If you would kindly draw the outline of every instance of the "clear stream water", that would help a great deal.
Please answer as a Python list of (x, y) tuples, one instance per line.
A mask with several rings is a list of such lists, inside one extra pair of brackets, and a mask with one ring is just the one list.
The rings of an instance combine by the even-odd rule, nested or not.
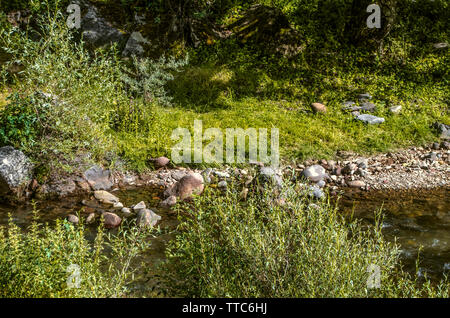
[[(420, 257), (420, 274), (426, 273), (433, 280), (440, 280), (444, 273), (450, 274), (450, 187), (433, 190), (421, 191), (396, 191), (348, 192), (341, 196), (338, 202), (338, 206), (344, 215), (350, 215), (362, 219), (364, 223), (374, 224), (375, 212), (382, 208), (384, 214), (383, 233), (388, 241), (397, 241), (401, 246), (403, 263), (406, 270), (415, 273), (417, 255), (420, 247), (423, 247)], [(126, 207), (143, 200), (162, 217), (160, 227), (166, 229), (165, 233), (152, 240), (151, 249), (146, 254), (144, 261), (150, 268), (164, 259), (165, 245), (171, 238), (178, 222), (177, 215), (169, 210), (163, 210), (155, 208), (159, 201), (160, 189), (142, 187), (133, 189), (114, 191), (114, 195), (118, 196)], [(89, 197), (74, 197), (56, 201), (35, 202), (42, 221), (52, 223), (57, 217), (64, 217), (71, 213), (79, 212), (85, 216), (89, 213), (102, 208), (87, 207), (81, 203), (82, 199), (89, 201)], [(14, 205), (0, 204), (0, 225), (8, 223), (8, 213), (12, 214), (14, 222), (24, 228), (31, 223), (33, 207), (31, 203), (20, 205)]]

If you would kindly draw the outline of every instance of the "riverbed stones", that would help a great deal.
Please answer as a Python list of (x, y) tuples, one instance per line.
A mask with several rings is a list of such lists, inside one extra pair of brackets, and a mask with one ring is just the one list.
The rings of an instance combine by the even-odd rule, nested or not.
[(132, 214), (131, 209), (127, 207), (123, 207), (121, 210), (121, 213), (126, 217), (130, 216)]
[(327, 111), (327, 109), (325, 105), (321, 103), (312, 103), (311, 106), (312, 111), (315, 113), (321, 113), (325, 114)]
[(361, 188), (365, 187), (365, 183), (363, 181), (359, 180), (354, 180), (352, 181), (348, 181), (347, 183), (349, 187), (354, 188)]
[(302, 175), (303, 176), (307, 179), (313, 182), (318, 182), (321, 180), (325, 179), (327, 176), (325, 168), (324, 168), (320, 165), (312, 165), (303, 170)]
[(359, 121), (372, 125), (384, 123), (385, 119), (381, 117), (379, 117), (372, 115), (366, 114), (362, 114), (358, 116), (355, 118)]
[(113, 204), (113, 207), (117, 209), (122, 209), (124, 207), (122, 203), (121, 202), (117, 202)]
[(137, 217), (137, 223), (139, 226), (148, 227), (152, 227), (156, 225), (159, 220), (161, 220), (161, 216), (158, 215), (150, 209), (143, 209), (138, 212)]
[(109, 212), (103, 212), (102, 215), (105, 228), (109, 229), (118, 227), (121, 224), (122, 220), (117, 214)]
[(86, 219), (86, 223), (89, 224), (93, 223), (95, 219), (95, 213), (89, 213), (89, 214)]
[(142, 201), (133, 206), (133, 210), (136, 212), (137, 212), (143, 209), (146, 209), (146, 205), (144, 201)]
[(101, 167), (97, 165), (95, 165), (90, 168), (84, 172), (84, 177), (87, 181), (94, 191), (97, 190), (107, 190), (111, 189), (114, 184), (112, 181), (111, 173), (109, 170), (105, 170)]
[(10, 146), (0, 147), (0, 195), (5, 194), (9, 192), (17, 193), (20, 187), (26, 185), (30, 182), (32, 175), (33, 166), (30, 160), (19, 150), (17, 150)]
[(171, 195), (164, 200), (159, 203), (159, 206), (162, 208), (170, 208), (176, 205), (177, 199), (175, 195)]
[(103, 203), (108, 204), (114, 205), (116, 203), (120, 202), (118, 198), (110, 193), (106, 191), (102, 190), (99, 190), (94, 192), (94, 197), (99, 201)]
[(202, 175), (198, 173), (194, 172), (190, 172), (190, 173), (182, 178), (176, 183), (165, 191), (164, 194), (167, 197), (173, 195), (181, 200), (185, 200), (189, 199), (194, 195), (198, 195), (202, 193), (204, 189), (204, 183)]

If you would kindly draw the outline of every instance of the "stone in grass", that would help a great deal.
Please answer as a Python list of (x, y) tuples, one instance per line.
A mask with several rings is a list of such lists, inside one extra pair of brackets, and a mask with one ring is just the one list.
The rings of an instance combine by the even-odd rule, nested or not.
[(363, 122), (371, 125), (376, 124), (380, 124), (384, 122), (385, 120), (384, 118), (375, 116), (373, 115), (366, 114), (362, 114), (358, 116), (357, 115), (356, 119)]
[(72, 214), (69, 214), (67, 217), (67, 221), (73, 224), (78, 224), (79, 222), (79, 218), (76, 216)]
[(280, 189), (283, 185), (283, 181), (281, 176), (277, 174), (275, 170), (273, 168), (269, 167), (261, 167), (259, 171), (259, 179), (262, 185), (264, 184), (271, 183), (275, 185)]
[(313, 112), (316, 113), (326, 113), (327, 111), (327, 110), (326, 106), (320, 103), (312, 103), (311, 106)]
[(326, 178), (327, 176), (325, 168), (324, 168), (320, 165), (314, 165), (309, 167), (308, 167), (302, 172), (302, 176), (313, 182), (318, 182)]
[(309, 187), (309, 196), (318, 200), (320, 200), (324, 198), (325, 197), (325, 193), (319, 188), (316, 186), (313, 186)]
[(227, 183), (224, 179), (222, 182), (221, 180), (218, 184), (218, 187), (221, 189), (225, 190), (227, 187)]
[(401, 105), (397, 105), (397, 106), (390, 107), (389, 109), (392, 114), (397, 114), (401, 112), (402, 108), (402, 106)]
[(140, 226), (144, 226), (148, 227), (148, 226), (152, 227), (156, 225), (159, 220), (161, 220), (161, 216), (157, 215), (156, 213), (149, 209), (143, 209), (138, 212), (137, 219), (137, 224)]
[(371, 112), (375, 112), (376, 110), (376, 105), (372, 103), (368, 102), (363, 102), (361, 105), (361, 110), (364, 111)]
[(360, 94), (359, 93), (358, 98), (360, 101), (368, 100), (372, 99), (372, 96), (368, 93), (362, 93), (364, 94)]
[(164, 157), (159, 157), (153, 160), (155, 168), (162, 168), (166, 166), (170, 161), (168, 158)]

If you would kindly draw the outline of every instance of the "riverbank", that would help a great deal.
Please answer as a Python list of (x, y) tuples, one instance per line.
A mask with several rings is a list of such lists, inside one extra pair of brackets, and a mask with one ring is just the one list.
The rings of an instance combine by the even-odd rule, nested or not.
[[(407, 149), (364, 157), (354, 153), (346, 152), (338, 152), (335, 160), (310, 160), (297, 164), (285, 164), (272, 172), (277, 176), (293, 178), (297, 180), (307, 179), (312, 186), (319, 188), (329, 188), (332, 194), (346, 188), (350, 188), (366, 191), (373, 189), (399, 190), (404, 189), (428, 189), (442, 187), (447, 187), (450, 183), (450, 151), (448, 142), (442, 142), (423, 147), (412, 147)], [(30, 199), (34, 198), (63, 197), (77, 195), (98, 190), (110, 190), (116, 188), (126, 189), (132, 187), (153, 186), (165, 190), (171, 187), (184, 176), (190, 173), (197, 173), (203, 176), (205, 183), (215, 187), (225, 187), (228, 182), (237, 182), (245, 184), (256, 175), (263, 165), (259, 163), (251, 164), (243, 168), (228, 167), (200, 169), (173, 166), (168, 159), (161, 157), (162, 165), (156, 170), (140, 174), (106, 169), (96, 165), (89, 167), (83, 171), (79, 170), (84, 166), (73, 168), (80, 171), (73, 174), (52, 176), (41, 185), (35, 178), (28, 186), (24, 197)], [(318, 175), (310, 175), (311, 171)]]

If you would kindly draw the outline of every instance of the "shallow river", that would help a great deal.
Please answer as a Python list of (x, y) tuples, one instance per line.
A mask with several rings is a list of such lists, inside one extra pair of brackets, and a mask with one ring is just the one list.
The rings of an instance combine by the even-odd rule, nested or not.
[[(373, 224), (374, 212), (382, 207), (384, 212), (383, 232), (387, 240), (392, 241), (396, 239), (401, 246), (403, 263), (406, 270), (414, 273), (418, 250), (423, 247), (420, 257), (420, 274), (426, 273), (432, 280), (440, 280), (444, 273), (450, 274), (450, 188), (442, 188), (437, 190), (427, 191), (419, 191), (389, 192), (374, 191), (367, 193), (359, 192), (347, 193), (340, 198), (339, 203), (340, 210), (347, 215), (352, 214), (368, 224)], [(68, 214), (80, 211), (85, 216), (96, 209), (84, 206), (81, 202), (84, 198), (70, 198), (60, 201), (50, 201), (37, 203), (41, 220), (51, 222), (58, 217), (64, 217)], [(153, 209), (159, 200), (160, 189), (139, 188), (123, 191), (116, 191), (112, 193), (119, 197), (125, 206), (129, 206), (143, 200)], [(0, 204), (0, 224), (6, 224), (8, 220), (8, 213), (12, 213), (14, 221), (24, 228), (31, 222), (33, 206), (29, 204), (16, 206)], [(144, 262), (148, 264), (149, 268), (164, 259), (165, 244), (174, 234), (163, 234), (152, 241), (151, 250), (146, 254)], [(174, 230), (178, 221), (176, 216), (172, 211), (156, 209), (154, 210), (162, 216), (161, 227), (167, 229)], [(145, 280), (151, 285), (146, 274)]]

